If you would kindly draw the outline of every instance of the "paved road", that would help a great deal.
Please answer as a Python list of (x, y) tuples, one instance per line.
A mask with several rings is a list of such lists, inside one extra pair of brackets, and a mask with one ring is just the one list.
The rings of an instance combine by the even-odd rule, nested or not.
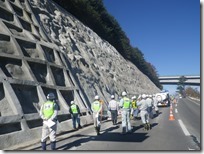
[[(173, 103), (173, 113), (175, 120), (169, 120), (170, 111), (170, 107), (166, 107), (160, 108), (160, 115), (151, 120), (152, 128), (150, 131), (144, 131), (141, 125), (141, 120), (131, 121), (133, 128), (133, 134), (121, 135), (121, 123), (120, 118), (117, 126), (113, 125), (110, 121), (103, 122), (102, 127), (101, 135), (97, 136), (92, 125), (86, 127), (77, 131), (68, 132), (57, 136), (57, 150), (73, 150), (82, 151), (87, 150), (116, 151), (161, 151), (179, 151), (200, 150), (200, 142), (196, 140), (199, 138), (199, 129), (196, 128), (200, 126), (199, 125), (194, 128), (192, 122), (188, 122), (187, 123), (188, 119), (192, 120), (191, 114), (187, 118), (185, 114), (188, 107), (182, 107), (181, 104), (187, 100), (179, 100), (177, 105)], [(16, 150), (41, 150), (40, 143), (39, 143), (23, 148), (19, 148)], [(193, 136), (185, 134), (182, 127), (181, 128), (180, 120), (184, 120), (183, 121), (185, 128), (189, 128), (189, 132), (197, 132)], [(50, 149), (50, 145), (48, 145), (48, 149)], [(176, 108), (178, 110), (175, 112)], [(196, 115), (199, 116), (199, 113)]]
[(187, 130), (187, 132), (185, 132), (185, 135), (192, 137), (192, 138), (200, 147), (201, 139), (201, 110), (200, 101), (193, 100), (188, 98), (182, 98), (181, 100), (180, 98), (176, 106), (176, 103), (174, 109), (175, 107), (176, 115), (178, 120), (182, 121), (182, 122), (185, 126)]

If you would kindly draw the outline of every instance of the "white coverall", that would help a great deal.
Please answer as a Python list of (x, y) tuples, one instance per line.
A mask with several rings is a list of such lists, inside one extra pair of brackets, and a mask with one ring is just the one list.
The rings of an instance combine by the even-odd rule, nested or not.
[(158, 108), (157, 104), (158, 102), (155, 96), (154, 95), (153, 100), (154, 109), (157, 113), (159, 109)]
[[(43, 122), (42, 133), (41, 142), (46, 142), (47, 138), (49, 137), (51, 142), (57, 141), (56, 140), (56, 131), (57, 127), (56, 123), (57, 125), (57, 121), (58, 107), (56, 103), (55, 102), (54, 108), (54, 112), (52, 116), (51, 118), (50, 116), (50, 121), (51, 119), (54, 123), (55, 121), (55, 125), (54, 125), (51, 127), (49, 127)], [(44, 119), (44, 117), (42, 113), (43, 105), (42, 106), (40, 111), (40, 115), (44, 122), (45, 121), (49, 120), (48, 119)]]
[(149, 115), (147, 111), (148, 105), (146, 101), (146, 99), (142, 99), (141, 101), (137, 102), (138, 107), (140, 111), (140, 113), (141, 119), (143, 124), (149, 123)]
[(131, 127), (130, 118), (130, 114), (132, 106), (131, 104), (131, 100), (129, 100), (130, 102), (130, 107), (126, 109), (123, 108), (124, 100), (124, 99), (123, 97), (120, 101), (120, 108), (122, 108), (122, 114), (121, 112), (122, 116), (122, 133), (131, 132)]

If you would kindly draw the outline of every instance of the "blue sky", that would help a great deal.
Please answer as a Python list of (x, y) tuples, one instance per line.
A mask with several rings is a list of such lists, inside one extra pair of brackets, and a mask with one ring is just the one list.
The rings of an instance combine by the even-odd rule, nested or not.
[[(144, 58), (153, 65), (154, 65), (157, 71), (159, 76), (174, 75), (200, 75), (200, 53), (201, 55), (200, 46), (200, 0), (103, 0), (105, 6), (107, 10), (118, 22), (122, 29), (130, 40), (132, 46), (137, 47), (141, 50), (144, 55)], [(176, 86), (165, 86), (164, 84), (164, 88), (174, 90)]]

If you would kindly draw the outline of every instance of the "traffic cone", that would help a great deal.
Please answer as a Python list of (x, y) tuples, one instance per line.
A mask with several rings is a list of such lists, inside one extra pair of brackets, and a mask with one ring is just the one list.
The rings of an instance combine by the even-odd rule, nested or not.
[(171, 102), (170, 105), (170, 110), (173, 110), (173, 106)]
[(170, 109), (170, 113), (169, 120), (175, 120), (174, 115), (173, 117), (172, 109)]

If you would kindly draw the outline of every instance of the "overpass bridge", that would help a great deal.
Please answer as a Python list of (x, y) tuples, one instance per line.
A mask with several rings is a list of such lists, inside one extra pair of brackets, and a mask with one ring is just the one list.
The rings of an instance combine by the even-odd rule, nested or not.
[(184, 83), (185, 85), (200, 86), (200, 76), (198, 75), (188, 75), (186, 76), (183, 75), (179, 76), (161, 76), (160, 75), (159, 80), (162, 85), (174, 85), (178, 84), (181, 77), (182, 76), (183, 76), (187, 79), (186, 80)]

